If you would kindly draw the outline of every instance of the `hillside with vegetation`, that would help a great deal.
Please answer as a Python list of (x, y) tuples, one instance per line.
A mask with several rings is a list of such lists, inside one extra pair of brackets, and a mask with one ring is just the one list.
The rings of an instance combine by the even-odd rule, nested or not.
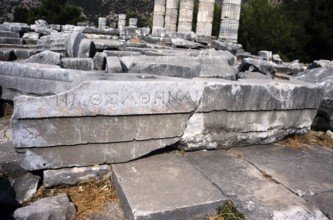
[[(260, 50), (269, 50), (282, 56), (284, 60), (290, 60), (299, 59), (304, 62), (310, 62), (316, 59), (324, 59), (333, 60), (333, 0), (327, 0), (243, 0), (240, 23), (239, 36), (239, 43), (243, 45), (244, 49), (255, 54)], [(108, 25), (115, 28), (117, 24), (117, 15), (121, 13), (127, 14), (127, 18), (132, 17), (138, 17), (138, 26), (152, 26), (152, 21), (154, 4), (154, 0), (129, 0), (125, 1), (121, 0), (0, 0), (0, 22), (9, 21), (14, 21), (32, 23), (38, 19), (44, 19), (50, 23), (69, 24), (76, 24), (77, 21), (88, 21), (90, 24), (97, 25), (98, 17), (107, 17), (109, 22)], [(213, 35), (217, 37), (219, 33), (221, 9), (220, 0), (216, 0), (213, 27)], [(195, 31), (196, 17), (197, 11), (194, 9), (193, 20), (193, 31)], [(197, 9), (199, 0), (195, 0), (195, 8)]]

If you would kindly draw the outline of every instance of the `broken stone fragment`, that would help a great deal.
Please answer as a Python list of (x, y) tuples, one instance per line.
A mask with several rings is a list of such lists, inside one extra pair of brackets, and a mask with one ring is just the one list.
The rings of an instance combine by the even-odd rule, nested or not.
[(184, 39), (178, 38), (172, 38), (171, 41), (172, 42), (172, 46), (180, 48), (194, 49), (198, 49), (206, 47), (205, 46), (199, 43), (198, 43)]
[(237, 74), (237, 78), (240, 79), (270, 79), (270, 77), (260, 72), (253, 72), (247, 71), (245, 72), (240, 72)]
[(14, 218), (17, 220), (22, 220), (33, 219), (46, 220), (50, 219), (59, 220), (67, 220), (71, 219), (75, 216), (76, 212), (74, 204), (70, 202), (66, 194), (62, 194), (53, 197), (45, 198), (41, 199), (35, 202), (28, 206), (21, 208), (17, 209), (14, 213)]
[(185, 150), (212, 149), (236, 146), (241, 146), (255, 144), (263, 144), (272, 143), (282, 139), (290, 134), (303, 133), (308, 131), (315, 116), (323, 94), (321, 88), (314, 85), (298, 82), (287, 83), (269, 80), (241, 80), (236, 83), (230, 82), (205, 88), (201, 102), (196, 111), (190, 118), (180, 142), (180, 147)]
[(10, 49), (0, 49), (0, 61), (11, 61), (16, 60), (17, 57), (16, 56), (14, 50)]
[(35, 175), (30, 174), (32, 173), (27, 173), (27, 174), (12, 180), (12, 185), (16, 195), (16, 200), (20, 203), (22, 203), (31, 199), (37, 191), (38, 184), (40, 180), (40, 177)]
[(318, 112), (317, 118), (314, 122), (313, 127), (317, 130), (326, 130), (328, 129), (333, 130), (333, 73), (333, 68), (317, 68), (313, 69), (307, 70), (297, 75), (293, 80), (298, 80), (306, 82), (314, 83), (324, 88), (324, 96), (319, 107)]
[(83, 41), (82, 46), (81, 44), (82, 40), (86, 38), (84, 36), (82, 32), (62, 33), (58, 33), (56, 30), (55, 32), (51, 32), (50, 35), (47, 35), (40, 38), (37, 43), (37, 51), (40, 52), (45, 50), (49, 50), (65, 54), (66, 56), (73, 57), (78, 57), (79, 53), (79, 49), (80, 51), (80, 55), (85, 57), (89, 54), (89, 57), (93, 57), (95, 53), (95, 49), (94, 44), (93, 42), (87, 39)]
[(125, 72), (132, 73), (141, 73), (156, 74), (166, 76), (189, 78), (198, 77), (202, 77), (206, 78), (213, 77), (226, 79), (231, 80), (235, 80), (235, 74), (237, 70), (229, 65), (229, 62), (222, 56), (215, 57), (213, 56), (207, 56), (202, 54), (198, 57), (182, 56), (138, 56), (132, 57), (132, 56), (120, 58)]
[(198, 77), (200, 73), (200, 64), (194, 57), (172, 56), (155, 57), (147, 56), (142, 56), (134, 57), (130, 56), (128, 57), (121, 57), (122, 66), (124, 67), (125, 72), (132, 73), (141, 73), (156, 74), (164, 76), (181, 77), (185, 78), (189, 78)]
[(96, 47), (93, 41), (92, 41), (88, 39), (82, 39), (80, 44), (79, 46), (78, 57), (83, 58), (93, 58), (95, 56), (96, 52)]
[(5, 37), (0, 37), (0, 44), (7, 44), (20, 45), (22, 43), (22, 39), (21, 38)]
[(67, 90), (69, 85), (76, 79), (83, 75), (84, 73), (77, 71), (64, 69), (54, 68), (40, 68), (40, 66), (33, 66), (25, 64), (9, 62), (0, 62), (0, 85), (2, 88), (2, 99), (7, 100), (13, 100), (15, 96), (25, 94), (40, 95), (38, 96), (54, 94)]
[(79, 32), (74, 32), (70, 34), (65, 44), (66, 48), (67, 55), (71, 57), (78, 57), (78, 54), (81, 42), (84, 38), (84, 37), (83, 33)]
[(272, 76), (276, 71), (275, 63), (274, 63), (271, 61), (262, 60), (258, 59), (250, 58), (244, 58), (242, 62), (239, 67), (239, 71), (242, 72), (250, 71), (251, 72), (260, 72), (270, 77), (271, 78)]
[(85, 71), (89, 71), (94, 70), (94, 63), (92, 58), (76, 58), (73, 57), (69, 58), (63, 58), (62, 61), (62, 67), (66, 69), (80, 70)]
[(317, 60), (313, 61), (309, 66), (308, 69), (323, 68), (333, 68), (333, 61), (327, 60)]
[(238, 51), (242, 49), (242, 45), (229, 42), (225, 42), (217, 40), (213, 40), (211, 43), (211, 47), (216, 49), (217, 50), (228, 51), (233, 54), (236, 55)]
[(30, 33), (25, 33), (22, 38), (22, 42), (25, 44), (37, 44), (38, 40), (40, 36), (40, 34), (38, 33), (32, 32), (28, 32)]
[(49, 51), (47, 50), (32, 56), (24, 61), (26, 63), (37, 63), (42, 64), (59, 65), (59, 67), (62, 63), (61, 59), (62, 57), (60, 53)]
[(106, 165), (101, 165), (103, 166), (83, 167), (79, 167), (62, 169), (54, 170), (45, 170), (43, 173), (43, 185), (48, 188), (60, 185), (74, 185), (78, 183), (83, 181), (94, 180), (98, 180), (103, 178), (110, 174), (110, 167)]
[(106, 60), (106, 72), (111, 73), (122, 73), (123, 71), (123, 69), (119, 58), (115, 56), (110, 56), (112, 57), (107, 57)]
[(18, 38), (20, 37), (19, 33), (15, 32), (7, 31), (1, 31), (0, 29), (0, 37), (7, 37), (14, 38)]
[(97, 70), (105, 70), (106, 68), (106, 60), (107, 54), (103, 52), (104, 53), (98, 52), (97, 52), (93, 58), (94, 65), (94, 69)]

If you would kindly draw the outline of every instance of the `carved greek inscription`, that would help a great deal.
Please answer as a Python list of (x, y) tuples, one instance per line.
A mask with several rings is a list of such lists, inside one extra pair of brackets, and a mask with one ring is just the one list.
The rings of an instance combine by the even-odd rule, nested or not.
[(143, 104), (148, 104), (150, 101), (150, 94), (148, 93), (142, 93), (141, 95), (140, 93), (139, 102)]
[(28, 128), (23, 128), (25, 132), (25, 134), (23, 136), (24, 139), (37, 139), (38, 135), (38, 133), (35, 133), (37, 132)]
[(75, 96), (76, 95), (74, 95), (70, 97), (69, 96), (68, 94), (63, 94), (65, 95), (57, 96), (56, 99), (56, 106), (59, 107), (63, 107), (74, 106)]
[(99, 94), (93, 94), (90, 96), (90, 100), (93, 105), (100, 105), (102, 102), (102, 96)]
[(75, 95), (70, 95), (66, 94), (56, 97), (56, 107), (76, 107), (82, 105), (102, 106), (123, 105), (164, 105), (180, 103), (190, 103), (197, 102), (199, 94), (198, 91), (193, 92), (187, 91), (177, 91), (161, 90), (157, 90), (149, 92), (136, 93), (131, 91), (126, 90), (124, 91), (114, 92), (96, 93), (88, 94), (81, 97), (81, 99), (79, 95), (77, 99)]
[(115, 92), (113, 93), (106, 93), (106, 97), (107, 99), (106, 104), (109, 105), (109, 104), (114, 105), (118, 104), (118, 99), (119, 93)]

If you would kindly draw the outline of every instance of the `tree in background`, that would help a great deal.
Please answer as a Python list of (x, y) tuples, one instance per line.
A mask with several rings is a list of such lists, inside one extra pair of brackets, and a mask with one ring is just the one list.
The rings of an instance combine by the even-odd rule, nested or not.
[(295, 36), (302, 49), (302, 51), (298, 54), (301, 59), (309, 62), (313, 60), (320, 59), (326, 59), (333, 60), (333, 0), (284, 0), (284, 4), (286, 12), (289, 16), (290, 20), (295, 24), (294, 32), (294, 36)]
[(81, 14), (81, 10), (78, 6), (70, 5), (66, 4), (67, 0), (43, 0), (41, 5), (37, 8), (33, 8), (29, 10), (23, 7), (16, 7), (14, 10), (14, 21), (19, 22), (23, 22), (31, 24), (36, 20), (41, 19), (45, 20), (51, 24), (75, 24), (80, 21), (84, 21), (84, 17)]
[(149, 27), (151, 28), (153, 23), (152, 18), (153, 17), (147, 17), (139, 14), (139, 13), (132, 11), (128, 11), (126, 14), (126, 20), (127, 24), (129, 23), (129, 19), (132, 18), (137, 18), (138, 20), (137, 26), (140, 27)]
[(333, 0), (285, 0), (281, 3), (275, 3), (275, 1), (265, 0), (248, 0), (248, 2), (243, 4), (241, 14), (239, 34), (239, 41), (247, 51), (255, 54), (261, 50), (270, 50), (281, 55), (284, 60), (290, 60), (299, 59), (304, 62), (310, 62), (319, 59), (333, 59)]
[(254, 54), (261, 50), (269, 50), (279, 54), (284, 60), (293, 59), (299, 48), (296, 39), (293, 35), (293, 25), (286, 14), (282, 5), (273, 3), (267, 0), (249, 0), (247, 3), (242, 5), (239, 32), (239, 43), (241, 43), (246, 50)]

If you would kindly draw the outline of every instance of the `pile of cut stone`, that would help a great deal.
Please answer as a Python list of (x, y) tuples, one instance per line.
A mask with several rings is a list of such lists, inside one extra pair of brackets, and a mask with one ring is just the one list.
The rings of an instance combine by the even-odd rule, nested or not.
[[(184, 40), (180, 46), (175, 43), (179, 37), (172, 38), (173, 47), (149, 44), (141, 40), (136, 41), (131, 33), (121, 30), (63, 26), (60, 33), (59, 27), (37, 20), (34, 27), (18, 24), (3, 23), (0, 27), (1, 44), (7, 43), (1, 49), (0, 78), (1, 100), (14, 101), (15, 110), (12, 117), (13, 143), (17, 156), (17, 161), (26, 171), (43, 170), (43, 184), (48, 187), (60, 184), (73, 184), (72, 177), (81, 172), (80, 177), (89, 175), (102, 176), (108, 172), (108, 167), (100, 166), (97, 172), (93, 165), (111, 164), (131, 161), (168, 146), (173, 146), (188, 151), (204, 149), (217, 149), (256, 144), (266, 144), (278, 141), (288, 136), (308, 132), (320, 106), (323, 110), (332, 103), (331, 86), (328, 81), (332, 68), (316, 69), (300, 73), (305, 69), (297, 62), (283, 63), (279, 57), (263, 50), (258, 57), (247, 54), (238, 57), (244, 59), (239, 66), (236, 55), (242, 51), (240, 45), (218, 41), (213, 41), (200, 50), (193, 50), (178, 48), (191, 41)], [(62, 208), (56, 215), (71, 217), (76, 211), (65, 195), (54, 198), (56, 204), (61, 204)], [(274, 80), (277, 72), (288, 72), (299, 75), (289, 81)], [(16, 219), (25, 219), (24, 215), (31, 212), (23, 208), (15, 212)], [(34, 51), (25, 56), (19, 56), (12, 43), (21, 50)], [(38, 209), (45, 206), (45, 201), (40, 201), (31, 208)], [(36, 190), (38, 179), (28, 188)], [(15, 184), (8, 182), (8, 188), (15, 188)], [(149, 38), (144, 34), (139, 34), (142, 40)], [(32, 196), (30, 191), (24, 200), (16, 200), (21, 202)], [(316, 76), (315, 80), (309, 80), (307, 76)], [(331, 121), (333, 114), (327, 110)], [(11, 143), (6, 143), (7, 148), (11, 148)], [(324, 93), (322, 88), (325, 82), (326, 88)], [(15, 62), (6, 62), (17, 59)]]

